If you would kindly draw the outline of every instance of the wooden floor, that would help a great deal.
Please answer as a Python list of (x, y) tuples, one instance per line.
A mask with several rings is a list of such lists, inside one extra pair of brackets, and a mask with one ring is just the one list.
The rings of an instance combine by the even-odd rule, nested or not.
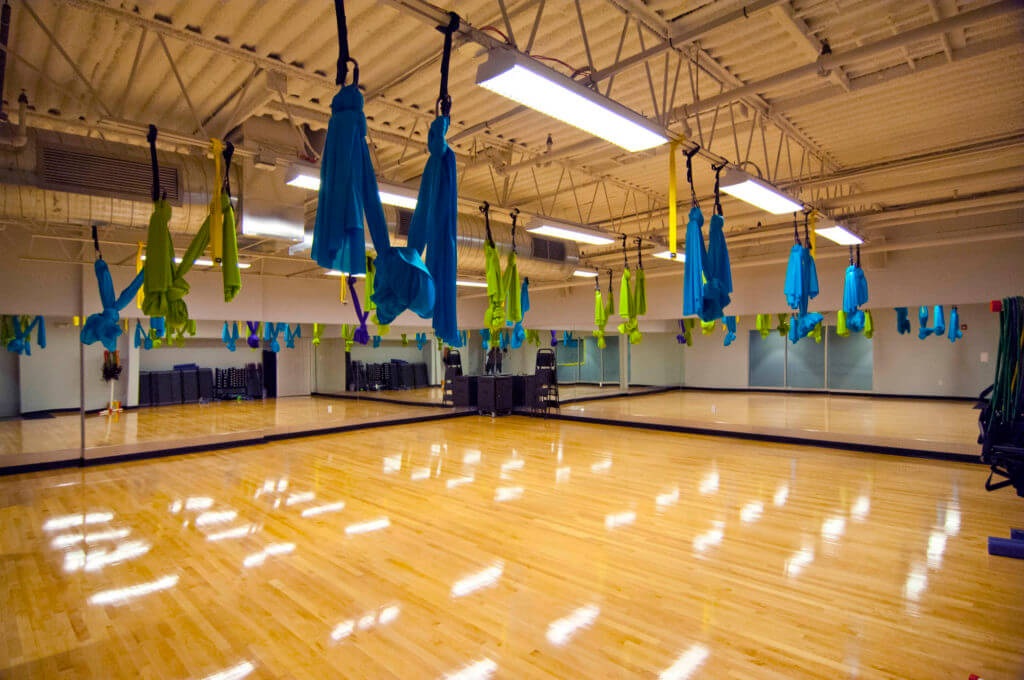
[[(207, 404), (188, 404), (137, 408), (112, 416), (86, 415), (86, 455), (95, 458), (160, 448), (201, 445), (296, 431), (384, 421), (444, 412), (441, 408), (433, 409), (376, 402), (313, 397), (287, 397), (256, 401), (220, 401)], [(19, 419), (0, 421), (0, 467), (79, 457), (80, 424), (78, 413), (57, 415), (53, 418), (27, 420)]]
[(977, 412), (970, 401), (909, 399), (857, 396), (832, 396), (824, 394), (790, 394), (775, 392), (682, 390), (656, 394), (563, 405), (560, 411), (567, 415), (768, 435), (804, 437), (820, 441), (826, 440), (870, 446), (888, 446), (940, 452), (973, 455), (979, 454)]
[(1024, 677), (1024, 576), (1019, 562), (986, 555), (985, 538), (1024, 525), (1024, 501), (1007, 492), (985, 493), (982, 466), (517, 417), (494, 420), (474, 417), (308, 438), (174, 458), (0, 477), (0, 678), (295, 679), (543, 678), (966, 679), (971, 672), (987, 679)]

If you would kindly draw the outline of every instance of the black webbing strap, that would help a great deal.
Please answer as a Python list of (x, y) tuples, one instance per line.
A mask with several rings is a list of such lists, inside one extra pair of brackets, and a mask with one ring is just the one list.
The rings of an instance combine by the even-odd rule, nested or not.
[(226, 142), (222, 154), (224, 161), (224, 171), (223, 186), (229, 200), (231, 196), (230, 181), (230, 167), (232, 158), (234, 151), (234, 145), (230, 142)]
[(638, 265), (638, 269), (643, 269), (642, 258), (642, 242), (643, 244), (642, 238), (637, 237), (636, 240), (637, 249)]
[(856, 249), (856, 266), (859, 267), (861, 266), (861, 249), (860, 244), (857, 244)]
[(518, 216), (520, 212), (518, 208), (514, 208), (510, 214), (512, 222), (511, 238), (512, 244), (512, 252), (515, 253), (517, 252), (516, 242), (517, 220)]
[(613, 270), (609, 269), (608, 272), (609, 276), (609, 280), (608, 291), (610, 296), (614, 295), (613, 294)]
[(724, 216), (720, 199), (720, 176), (721, 172), (725, 167), (725, 163), (718, 165), (712, 165), (712, 168), (715, 172), (714, 197), (714, 214)]
[(624, 260), (624, 266), (625, 270), (629, 270), (628, 256), (627, 251), (627, 237), (624, 233), (622, 236), (622, 249)]
[(460, 16), (454, 12), (449, 12), (449, 22), (447, 26), (438, 26), (437, 29), (444, 34), (444, 44), (440, 69), (441, 75), (439, 94), (436, 105), (438, 114), (444, 116), (449, 116), (452, 101), (448, 91), (449, 66), (454, 32), (460, 27)]
[(850, 244), (849, 249), (849, 265), (852, 266), (855, 264), (854, 253), (854, 246)]
[(353, 65), (353, 80), (352, 84), (358, 86), (359, 76), (359, 67), (358, 62), (350, 57), (348, 41), (347, 26), (344, 4), (344, 0), (335, 0), (335, 5), (337, 22), (339, 45), (339, 55), (337, 65), (336, 85), (344, 85), (348, 72), (348, 65), (350, 61)]
[(793, 214), (793, 220), (794, 238), (797, 245), (801, 244), (797, 217), (797, 213), (795, 211)]
[(158, 132), (156, 126), (150, 124), (148, 129), (147, 140), (149, 142), (152, 173), (152, 198), (153, 202), (157, 202), (161, 195), (159, 172), (159, 167), (157, 157), (156, 145), (155, 144)]
[(91, 233), (95, 251), (97, 259), (103, 260), (98, 239), (97, 225), (92, 225), (91, 229)]
[(487, 244), (494, 248), (494, 244), (489, 221), (489, 209), (490, 207), (488, 202), (485, 200), (479, 208), (480, 212), (484, 215)]
[(809, 211), (804, 213), (804, 225), (805, 245), (809, 250), (811, 246), (811, 243), (809, 233)]
[(692, 206), (697, 206), (698, 204), (692, 173), (692, 158), (698, 152), (700, 148), (699, 146), (695, 146), (692, 150), (685, 152), (686, 158), (687, 181), (690, 187), (691, 193)]

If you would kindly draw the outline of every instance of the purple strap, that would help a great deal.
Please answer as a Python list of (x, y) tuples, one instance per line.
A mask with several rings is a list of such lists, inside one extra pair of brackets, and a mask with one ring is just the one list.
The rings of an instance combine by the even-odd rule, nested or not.
[(551, 343), (550, 343), (552, 347), (556, 347), (558, 345), (558, 341), (556, 331), (552, 330), (551, 332), (550, 330), (551, 336)]
[(361, 345), (365, 345), (369, 343), (370, 339), (366, 323), (369, 315), (369, 311), (363, 313), (357, 292), (355, 286), (355, 277), (348, 276), (348, 285), (352, 298), (356, 313), (357, 318), (359, 322), (359, 327), (355, 330), (353, 340)]

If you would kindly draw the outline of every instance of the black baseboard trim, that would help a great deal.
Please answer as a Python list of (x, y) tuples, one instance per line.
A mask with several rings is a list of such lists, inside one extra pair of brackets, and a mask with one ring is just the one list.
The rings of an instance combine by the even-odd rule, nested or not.
[(453, 411), (447, 413), (399, 418), (390, 420), (360, 423), (254, 437), (200, 445), (154, 450), (116, 456), (109, 456), (83, 460), (79, 458), (7, 467), (0, 469), (0, 477), (40, 471), (97, 466), (110, 464), (168, 457), (217, 450), (232, 449), (299, 438), (342, 433), (367, 429), (404, 425), (477, 415), (475, 411)]
[(453, 408), (449, 405), (445, 405), (439, 402), (428, 402), (396, 399), (387, 397), (371, 396), (362, 396), (373, 394), (364, 392), (357, 392), (341, 394), (312, 392), (310, 396), (339, 399), (371, 401), (401, 405), (437, 408)]
[(756, 387), (714, 387), (681, 385), (676, 388), (685, 391), (732, 392), (754, 392), (766, 394), (799, 394), (833, 396), (868, 397), (873, 398), (923, 400), (963, 401), (976, 402), (977, 396), (965, 396), (901, 394), (818, 389), (780, 388), (776, 389)]
[(734, 438), (747, 440), (830, 448), (854, 452), (875, 453), (936, 460), (981, 464), (980, 455), (972, 455), (932, 451), (917, 449), (820, 440), (804, 437), (760, 434), (656, 423), (622, 421), (595, 417), (570, 415), (553, 412), (539, 414), (527, 411), (515, 411), (516, 415), (523, 415), (574, 422), (682, 433)]

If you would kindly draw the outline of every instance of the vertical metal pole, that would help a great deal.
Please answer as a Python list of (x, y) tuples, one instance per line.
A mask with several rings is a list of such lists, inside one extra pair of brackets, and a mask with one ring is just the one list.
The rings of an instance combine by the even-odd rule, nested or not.
[(627, 335), (620, 335), (618, 339), (619, 341), (619, 384), (620, 390), (625, 391), (629, 388), (630, 347)]
[[(85, 388), (84, 384), (85, 376), (84, 359), (85, 361), (84, 344), (79, 341), (79, 357), (80, 361), (79, 365), (80, 393), (80, 465), (84, 466), (85, 456), (84, 458), (86, 432), (85, 419)], [(84, 317), (82, 317), (83, 321), (84, 324)]]

